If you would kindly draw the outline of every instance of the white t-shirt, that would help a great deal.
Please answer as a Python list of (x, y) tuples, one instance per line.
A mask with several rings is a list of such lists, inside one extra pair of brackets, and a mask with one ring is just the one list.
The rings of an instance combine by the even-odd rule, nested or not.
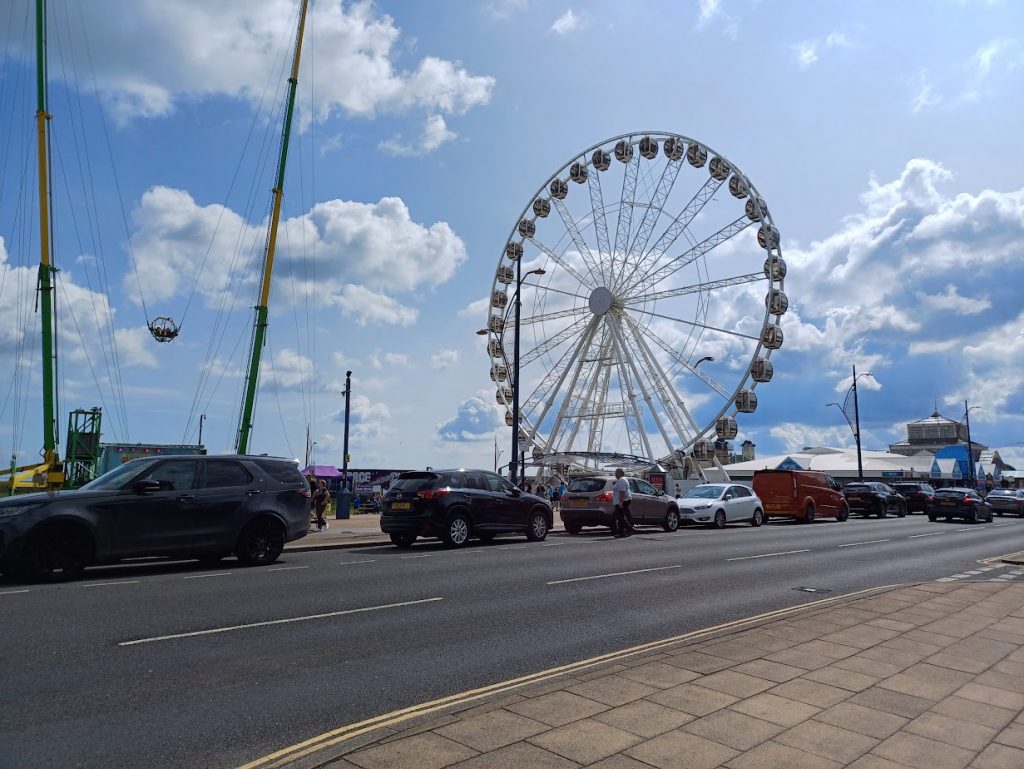
[(625, 477), (616, 479), (613, 484), (612, 491), (612, 501), (614, 505), (619, 505), (624, 501), (631, 501), (631, 493), (628, 481)]

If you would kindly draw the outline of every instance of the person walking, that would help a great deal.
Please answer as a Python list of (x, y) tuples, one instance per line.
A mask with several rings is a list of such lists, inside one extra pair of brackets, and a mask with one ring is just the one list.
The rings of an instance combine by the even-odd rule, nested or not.
[(628, 537), (634, 533), (634, 527), (630, 511), (631, 499), (631, 493), (628, 480), (624, 476), (624, 471), (621, 467), (615, 470), (615, 480), (612, 487), (612, 500), (614, 507), (614, 514), (612, 526), (612, 531), (614, 536), (623, 538)]
[(312, 505), (316, 518), (316, 526), (318, 532), (322, 532), (328, 529), (329, 525), (324, 517), (324, 513), (331, 498), (331, 495), (327, 487), (325, 480), (320, 479), (317, 488), (312, 497)]
[(563, 479), (560, 481), (554, 496), (554, 502), (555, 512), (560, 512), (561, 508), (561, 501), (565, 494), (567, 489)]

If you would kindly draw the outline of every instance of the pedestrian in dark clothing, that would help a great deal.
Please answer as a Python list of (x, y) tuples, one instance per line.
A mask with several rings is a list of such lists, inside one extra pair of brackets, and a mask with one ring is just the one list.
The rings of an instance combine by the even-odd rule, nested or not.
[(313, 494), (312, 501), (312, 505), (316, 518), (317, 531), (321, 532), (326, 530), (330, 527), (324, 517), (325, 512), (331, 497), (325, 481), (321, 479), (316, 490)]

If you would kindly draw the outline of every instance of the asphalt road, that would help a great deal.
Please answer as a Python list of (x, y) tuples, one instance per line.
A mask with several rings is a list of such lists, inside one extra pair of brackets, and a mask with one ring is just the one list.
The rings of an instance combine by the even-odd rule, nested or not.
[(1024, 549), (1024, 520), (997, 518), (994, 524), (929, 523), (923, 516), (801, 525), (777, 522), (758, 529), (737, 525), (724, 531), (685, 529), (671, 535), (653, 529), (624, 541), (596, 534), (554, 536), (542, 545), (511, 537), (453, 552), (426, 541), (405, 552), (386, 546), (320, 552), (286, 553), (276, 566), (242, 570), (229, 561), (215, 571), (184, 562), (93, 569), (77, 583), (39, 586), (0, 581), (0, 681), (0, 767), (232, 767), (334, 727), (452, 693), (758, 613), (870, 587), (943, 578), (976, 568), (976, 559)]

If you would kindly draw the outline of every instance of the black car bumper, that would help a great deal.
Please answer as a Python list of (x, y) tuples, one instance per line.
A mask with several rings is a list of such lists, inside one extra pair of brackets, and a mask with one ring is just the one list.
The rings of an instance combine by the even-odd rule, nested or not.
[(429, 518), (419, 517), (411, 517), (388, 515), (382, 515), (380, 519), (381, 532), (388, 534), (413, 534), (417, 536), (434, 537), (441, 535), (441, 527)]
[(614, 512), (595, 509), (568, 509), (563, 507), (559, 514), (564, 525), (568, 527), (579, 526), (611, 526), (614, 518)]

